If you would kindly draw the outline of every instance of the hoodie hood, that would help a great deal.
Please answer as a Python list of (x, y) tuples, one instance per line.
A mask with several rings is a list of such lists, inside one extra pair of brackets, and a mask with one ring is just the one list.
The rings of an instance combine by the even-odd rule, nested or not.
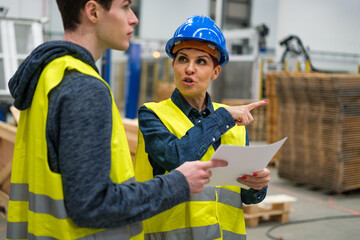
[(39, 78), (46, 65), (55, 59), (67, 55), (69, 55), (83, 61), (93, 67), (98, 72), (95, 62), (91, 54), (84, 48), (71, 42), (61, 41), (50, 41), (38, 46), (21, 64), (18, 69), (10, 80), (8, 84), (11, 95), (15, 99), (14, 104), (15, 107), (20, 110), (24, 110), (30, 107)]

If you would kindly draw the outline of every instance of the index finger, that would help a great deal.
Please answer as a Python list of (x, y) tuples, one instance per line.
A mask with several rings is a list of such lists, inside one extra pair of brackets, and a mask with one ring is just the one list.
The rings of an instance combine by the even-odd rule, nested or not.
[(211, 161), (203, 162), (204, 163), (204, 167), (207, 168), (213, 168), (220, 167), (224, 167), (228, 165), (228, 162), (224, 160), (220, 160), (212, 159)]
[(246, 105), (248, 110), (250, 111), (257, 107), (267, 104), (268, 100), (261, 100), (263, 101), (259, 101), (251, 103), (247, 105)]

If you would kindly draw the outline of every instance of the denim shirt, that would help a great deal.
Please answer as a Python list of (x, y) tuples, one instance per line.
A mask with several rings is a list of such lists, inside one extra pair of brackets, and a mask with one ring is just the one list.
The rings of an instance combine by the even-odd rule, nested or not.
[[(153, 168), (153, 172), (154, 176), (163, 174), (167, 171), (171, 171), (187, 161), (191, 161), (200, 160), (204, 155), (207, 149), (212, 145), (215, 150), (221, 145), (221, 136), (227, 132), (231, 128), (235, 126), (235, 122), (229, 112), (224, 107), (218, 108), (215, 112), (209, 93), (206, 94), (207, 106), (204, 110), (199, 111), (193, 107), (183, 98), (178, 89), (175, 89), (171, 97), (171, 99), (174, 103), (189, 119), (194, 125), (180, 140), (169, 131), (154, 112), (144, 106), (140, 107), (138, 116), (139, 120), (139, 127), (143, 135), (145, 143), (145, 150), (148, 154), (149, 160)], [(247, 204), (253, 204), (261, 202), (265, 198), (267, 190), (267, 186), (260, 191), (252, 189), (247, 190), (243, 189), (241, 192), (243, 202)], [(249, 140), (246, 132), (246, 145), (249, 145)]]

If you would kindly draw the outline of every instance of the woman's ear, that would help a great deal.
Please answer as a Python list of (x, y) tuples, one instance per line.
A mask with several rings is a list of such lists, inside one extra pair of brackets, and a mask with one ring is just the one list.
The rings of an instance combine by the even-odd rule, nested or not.
[(217, 78), (221, 71), (221, 69), (220, 65), (216, 65), (218, 66), (214, 67), (212, 77), (211, 79), (214, 80)]

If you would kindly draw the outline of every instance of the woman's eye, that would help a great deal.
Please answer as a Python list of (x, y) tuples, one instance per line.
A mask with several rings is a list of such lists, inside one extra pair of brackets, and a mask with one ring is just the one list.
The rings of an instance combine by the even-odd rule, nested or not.
[(206, 64), (206, 60), (202, 59), (198, 59), (198, 63), (202, 65), (205, 65)]
[(182, 56), (179, 56), (178, 60), (181, 62), (183, 62), (187, 61), (186, 57)]

